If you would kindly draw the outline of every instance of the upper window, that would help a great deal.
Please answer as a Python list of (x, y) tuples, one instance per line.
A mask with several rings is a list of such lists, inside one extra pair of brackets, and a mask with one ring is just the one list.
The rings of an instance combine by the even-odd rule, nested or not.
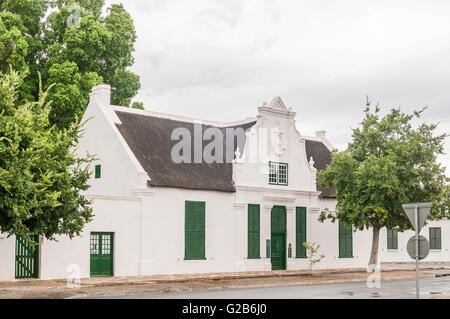
[(284, 163), (269, 162), (269, 184), (280, 185), (287, 185), (288, 183), (288, 164)]

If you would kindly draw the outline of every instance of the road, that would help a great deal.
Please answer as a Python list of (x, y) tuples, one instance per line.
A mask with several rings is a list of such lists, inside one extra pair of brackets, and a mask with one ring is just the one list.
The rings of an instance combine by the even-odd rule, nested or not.
[[(415, 298), (415, 280), (391, 280), (389, 281), (381, 281), (381, 288), (368, 288), (366, 282), (307, 285), (283, 286), (258, 288), (230, 289), (206, 291), (155, 293), (147, 293), (139, 295), (119, 296), (111, 298), (163, 299), (268, 299), (309, 299), (320, 298), (327, 299), (331, 298), (336, 299), (356, 299), (377, 298), (396, 299)], [(450, 296), (450, 277), (440, 277), (436, 278), (421, 279), (421, 297), (426, 298), (443, 296), (445, 295)]]

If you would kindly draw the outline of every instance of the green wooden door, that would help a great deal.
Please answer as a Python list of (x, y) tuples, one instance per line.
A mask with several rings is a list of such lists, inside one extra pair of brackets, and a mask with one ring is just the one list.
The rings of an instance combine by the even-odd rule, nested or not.
[[(16, 237), (15, 256), (15, 278), (19, 279), (28, 278), (38, 278), (39, 258), (39, 245), (34, 245), (28, 242), (23, 238), (19, 236)], [(35, 235), (32, 235), (31, 238), (35, 243), (39, 243), (39, 237)]]
[(286, 269), (286, 208), (283, 206), (273, 206), (271, 213), (271, 256), (272, 270), (282, 270)]
[(113, 262), (114, 242), (114, 238), (113, 233), (109, 233), (93, 232), (90, 236), (90, 276), (113, 276)]

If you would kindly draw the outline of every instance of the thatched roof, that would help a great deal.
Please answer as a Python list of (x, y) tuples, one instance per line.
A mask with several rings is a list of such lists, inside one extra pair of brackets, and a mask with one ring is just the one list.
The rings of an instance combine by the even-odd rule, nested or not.
[[(139, 162), (150, 178), (149, 186), (170, 187), (201, 190), (211, 190), (229, 192), (235, 192), (231, 162), (227, 163), (225, 159), (227, 155), (233, 157), (237, 147), (242, 151), (245, 145), (237, 145), (239, 139), (235, 137), (234, 149), (226, 149), (226, 127), (217, 127), (223, 132), (224, 158), (223, 163), (194, 163), (193, 158), (194, 149), (191, 150), (191, 163), (175, 163), (171, 157), (172, 147), (180, 141), (171, 139), (172, 132), (177, 128), (184, 128), (188, 130), (192, 138), (194, 137), (194, 123), (190, 122), (143, 114), (121, 111), (115, 111), (122, 124), (116, 124), (119, 131)], [(319, 141), (306, 139), (305, 144), (308, 161), (312, 155), (315, 162), (315, 166), (319, 171), (324, 169), (331, 163), (331, 152), (323, 142)], [(317, 188), (321, 193), (321, 197), (335, 197), (335, 188)], [(246, 131), (256, 124), (255, 120), (228, 127), (235, 128), (241, 128)], [(202, 133), (207, 129), (216, 126), (208, 125), (202, 125)], [(211, 141), (203, 141), (203, 148)], [(245, 142), (245, 134), (243, 134), (241, 141)]]
[[(237, 146), (242, 151), (244, 145), (237, 145), (232, 149), (226, 149), (226, 131), (224, 127), (220, 127), (224, 137), (224, 159), (223, 163), (193, 163), (193, 156), (194, 150), (192, 146), (191, 163), (175, 163), (171, 157), (172, 147), (180, 141), (171, 140), (172, 132), (177, 128), (186, 128), (194, 139), (194, 123), (147, 115), (127, 112), (115, 111), (121, 122), (117, 127), (139, 162), (150, 178), (149, 185), (152, 186), (185, 188), (186, 189), (209, 190), (231, 192), (235, 191), (232, 175), (232, 164), (225, 161), (226, 154), (230, 152), (233, 157)], [(257, 121), (252, 121), (243, 124), (232, 126), (233, 128), (240, 127), (245, 131), (252, 127)], [(203, 132), (213, 125), (202, 125)], [(211, 142), (203, 141), (203, 147)], [(235, 145), (238, 139), (235, 136)], [(245, 144), (245, 133), (243, 139)]]
[[(314, 166), (318, 171), (324, 170), (331, 162), (331, 156), (332, 152), (329, 149), (324, 143), (320, 141), (311, 140), (305, 139), (305, 145), (307, 157), (308, 161), (312, 157), (315, 163)], [(334, 198), (336, 193), (336, 188), (334, 187), (328, 188), (324, 188), (317, 186), (317, 190), (322, 192), (321, 193), (320, 197), (325, 198)]]

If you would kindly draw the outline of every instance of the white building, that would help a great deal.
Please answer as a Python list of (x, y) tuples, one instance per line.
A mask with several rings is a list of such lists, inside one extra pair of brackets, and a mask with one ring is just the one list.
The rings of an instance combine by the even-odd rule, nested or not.
[[(305, 269), (309, 267), (305, 250), (301, 245), (303, 241), (321, 243), (320, 252), (326, 256), (315, 268), (331, 268), (367, 267), (372, 236), (371, 231), (354, 232), (336, 223), (316, 221), (323, 208), (335, 209), (334, 189), (319, 189), (316, 184), (316, 171), (325, 168), (330, 161), (332, 146), (323, 131), (317, 132), (315, 137), (304, 136), (296, 129), (294, 112), (286, 107), (278, 96), (258, 109), (257, 117), (231, 123), (201, 122), (185, 117), (110, 105), (110, 86), (101, 85), (94, 88), (83, 120), (89, 119), (84, 136), (79, 143), (78, 153), (83, 157), (87, 151), (99, 159), (94, 165), (91, 187), (85, 195), (93, 200), (94, 220), (86, 226), (82, 236), (72, 239), (63, 236), (54, 241), (41, 240), (37, 253), (28, 252), (24, 244), (12, 237), (0, 239), (0, 280), (35, 277), (46, 279), (74, 276), (123, 276), (163, 274), (249, 271), (280, 269)], [(382, 261), (409, 261), (405, 249), (395, 250), (395, 239), (390, 241), (391, 249), (387, 250), (386, 235), (384, 229), (381, 233), (380, 248)], [(212, 140), (226, 143), (222, 155), (217, 148), (213, 154), (219, 158), (231, 157), (232, 162), (209, 163), (203, 158), (196, 158), (199, 144), (201, 155)], [(450, 233), (443, 233), (442, 248), (430, 254), (435, 261), (449, 260), (447, 241)], [(180, 151), (176, 146), (184, 133), (193, 138), (192, 155)], [(181, 154), (194, 163), (174, 163), (173, 154)], [(398, 246), (404, 248), (408, 234), (399, 235)], [(242, 129), (241, 133), (230, 137), (228, 129)], [(218, 130), (223, 133), (223, 139), (214, 134)], [(229, 141), (235, 141), (237, 146), (229, 147)], [(261, 152), (273, 157), (259, 156)]]

